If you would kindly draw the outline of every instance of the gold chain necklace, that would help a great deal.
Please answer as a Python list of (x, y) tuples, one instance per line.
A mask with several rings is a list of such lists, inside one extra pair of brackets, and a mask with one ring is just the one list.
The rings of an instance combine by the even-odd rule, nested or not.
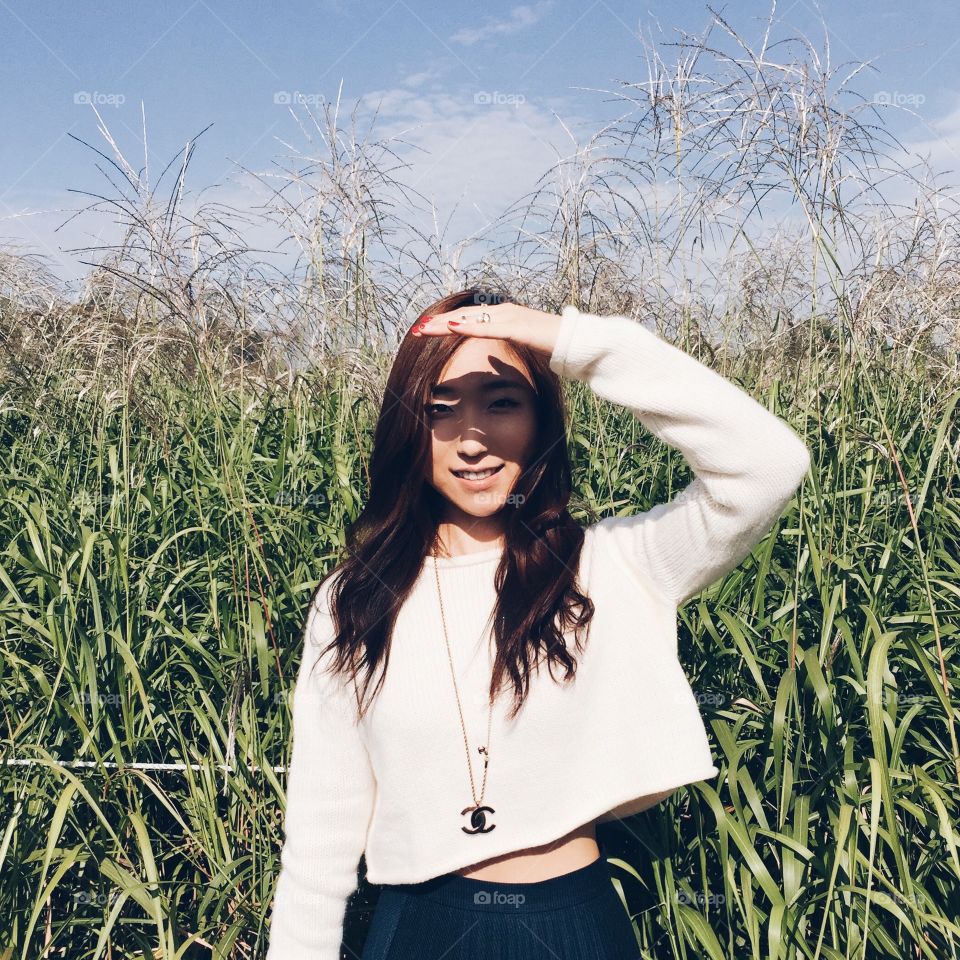
[(461, 817), (470, 812), (470, 828), (462, 826), (464, 832), (469, 834), (488, 833), (497, 825), (487, 822), (487, 815), (495, 813), (493, 807), (482, 805), (486, 786), (491, 725), (492, 725), (493, 697), (490, 698), (488, 721), (487, 741), (486, 745), (478, 747), (478, 752), (484, 756), (483, 782), (479, 799), (476, 795), (470, 752), (459, 693), (456, 681), (452, 655), (447, 632), (438, 569), (438, 558), (434, 556), (434, 570), (444, 635), (463, 734), (472, 794), (474, 801), (473, 805), (465, 807), (461, 812)]

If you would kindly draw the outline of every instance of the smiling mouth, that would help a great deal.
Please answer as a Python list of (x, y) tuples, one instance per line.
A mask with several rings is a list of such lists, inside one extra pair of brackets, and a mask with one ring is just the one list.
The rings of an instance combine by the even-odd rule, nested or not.
[(474, 480), (483, 480), (499, 472), (503, 468), (504, 464), (498, 466), (480, 471), (470, 470), (455, 470), (451, 471), (455, 475), (463, 479)]

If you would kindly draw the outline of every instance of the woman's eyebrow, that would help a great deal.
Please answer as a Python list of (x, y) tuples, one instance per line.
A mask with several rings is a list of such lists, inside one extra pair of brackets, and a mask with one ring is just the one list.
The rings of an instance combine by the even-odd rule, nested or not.
[[(490, 379), (480, 385), (479, 392), (488, 393), (503, 389), (525, 389), (530, 386), (524, 381), (508, 377), (501, 377), (494, 379)], [(459, 390), (442, 383), (433, 386), (431, 392), (433, 396), (455, 397), (461, 395)]]

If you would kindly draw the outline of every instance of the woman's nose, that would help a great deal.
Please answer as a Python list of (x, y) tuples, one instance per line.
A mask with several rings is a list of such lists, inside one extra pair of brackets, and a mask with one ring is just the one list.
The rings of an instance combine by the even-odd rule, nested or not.
[(470, 456), (476, 456), (483, 453), (485, 449), (485, 445), (475, 439), (463, 438), (459, 446), (459, 450), (463, 455)]

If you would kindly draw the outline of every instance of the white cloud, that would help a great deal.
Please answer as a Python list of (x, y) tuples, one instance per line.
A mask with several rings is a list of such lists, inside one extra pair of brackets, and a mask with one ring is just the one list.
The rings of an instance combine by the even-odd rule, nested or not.
[(508, 18), (500, 20), (490, 20), (481, 27), (463, 28), (451, 36), (449, 40), (466, 46), (470, 46), (491, 36), (512, 34), (535, 24), (541, 19), (543, 15), (552, 5), (552, 0), (540, 0), (536, 4), (516, 6), (511, 10)]
[[(559, 100), (531, 103), (519, 96), (465, 88), (455, 93), (421, 76), (410, 77), (426, 89), (415, 90), (410, 82), (391, 88), (367, 93), (359, 99), (356, 112), (356, 136), (372, 141), (394, 139), (390, 146), (407, 168), (393, 170), (391, 175), (423, 195), (421, 214), (407, 208), (396, 211), (400, 219), (429, 234), (443, 232), (445, 249), (489, 228), (489, 224), (532, 190), (538, 179), (575, 148), (553, 111), (571, 128), (570, 106)], [(89, 271), (79, 259), (96, 259), (90, 254), (64, 254), (66, 248), (120, 242), (119, 232), (108, 214), (84, 213), (58, 232), (54, 232), (84, 201), (63, 190), (8, 196), (0, 209), (0, 247), (19, 241), (48, 256), (63, 280), (77, 280)], [(279, 266), (295, 257), (296, 248), (289, 243), (279, 252), (280, 233), (257, 217), (254, 207), (268, 198), (268, 191), (252, 177), (238, 170), (227, 180), (210, 187), (188, 174), (186, 210), (193, 208), (202, 190), (202, 202), (217, 202), (238, 211), (255, 211), (241, 231), (247, 243), (278, 254), (265, 258)], [(282, 138), (307, 158), (315, 149), (325, 156), (318, 137), (310, 145), (301, 134), (286, 132)], [(255, 166), (269, 178), (277, 177), (277, 164), (264, 160)], [(349, 129), (348, 111), (341, 110), (340, 125)], [(280, 169), (297, 169), (299, 163), (279, 161)], [(290, 154), (279, 142), (271, 155)], [(303, 108), (293, 105), (294, 112), (302, 116)], [(378, 112), (371, 130), (370, 118)], [(277, 188), (277, 179), (267, 179)]]
[(402, 83), (406, 86), (413, 88), (422, 86), (425, 82), (438, 76), (437, 72), (433, 70), (425, 70), (415, 73), (409, 74), (403, 78)]
[(553, 106), (562, 114), (561, 104), (531, 104), (517, 94), (465, 89), (459, 94), (437, 91), (414, 95), (406, 90), (377, 91), (366, 95), (362, 101), (371, 111), (379, 105), (378, 137), (398, 137), (413, 148), (402, 152), (410, 166), (402, 180), (433, 201), (441, 224), (459, 203), (460, 213), (450, 227), (451, 235), (472, 233), (497, 217), (534, 187), (536, 180), (572, 151), (574, 145), (549, 107)]
[(64, 282), (70, 282), (86, 274), (89, 269), (80, 261), (93, 259), (88, 252), (67, 253), (71, 249), (117, 242), (117, 231), (104, 223), (105, 217), (94, 223), (90, 217), (83, 215), (74, 218), (72, 213), (85, 204), (65, 189), (55, 190), (18, 190), (10, 192), (0, 203), (0, 244), (5, 250), (37, 258), (57, 277)]
[(943, 174), (951, 170), (955, 177), (960, 171), (960, 105), (945, 115), (927, 122), (917, 115), (917, 122), (912, 134), (900, 138), (907, 155), (897, 158), (904, 162), (908, 162), (919, 157), (928, 162), (933, 172)]

